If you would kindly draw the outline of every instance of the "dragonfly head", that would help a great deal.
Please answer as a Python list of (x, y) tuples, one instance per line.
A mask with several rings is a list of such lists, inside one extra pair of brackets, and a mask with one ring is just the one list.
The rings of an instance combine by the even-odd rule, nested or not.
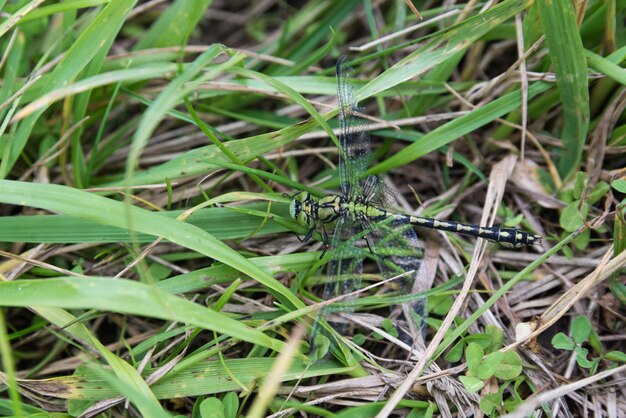
[(315, 201), (309, 192), (299, 192), (292, 196), (289, 208), (289, 213), (291, 218), (297, 221), (297, 223), (308, 228), (312, 228), (314, 225), (314, 218), (313, 214), (315, 205)]

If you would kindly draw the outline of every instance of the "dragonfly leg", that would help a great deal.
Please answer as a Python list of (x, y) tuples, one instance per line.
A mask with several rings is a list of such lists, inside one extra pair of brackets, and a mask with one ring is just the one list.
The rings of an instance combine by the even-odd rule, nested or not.
[[(375, 254), (373, 250), (372, 251), (372, 246), (370, 243), (371, 239), (369, 236), (369, 232), (366, 232), (364, 236), (365, 241), (367, 245), (368, 249), (371, 254)], [(366, 227), (365, 225), (364, 228)]]
[(301, 240), (298, 235), (298, 238), (301, 242), (306, 243), (310, 240), (312, 236), (315, 231), (315, 227), (312, 227), (307, 233), (302, 240)]
[(320, 259), (322, 259), (325, 254), (330, 247), (330, 242), (329, 237), (324, 227), (322, 225), (321, 231), (322, 229), (322, 236), (324, 247), (323, 251), (319, 258)]
[(365, 240), (368, 248), (368, 249), (371, 254), (375, 254), (374, 253), (370, 244), (370, 240), (366, 238)]

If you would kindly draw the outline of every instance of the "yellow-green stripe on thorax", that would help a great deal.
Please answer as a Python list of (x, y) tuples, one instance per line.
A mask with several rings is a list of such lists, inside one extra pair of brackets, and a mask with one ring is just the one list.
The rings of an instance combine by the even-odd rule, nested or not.
[(330, 195), (319, 200), (317, 211), (319, 221), (326, 224), (330, 224), (336, 222), (339, 217), (347, 215), (351, 220), (356, 221), (367, 219), (375, 222), (383, 219), (388, 216), (388, 212), (384, 210), (357, 200), (349, 200), (340, 195)]

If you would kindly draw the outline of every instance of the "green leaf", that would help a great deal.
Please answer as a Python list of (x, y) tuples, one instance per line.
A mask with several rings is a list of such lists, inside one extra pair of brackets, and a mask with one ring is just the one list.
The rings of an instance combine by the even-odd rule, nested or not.
[(624, 85), (626, 85), (626, 73), (623, 68), (616, 64), (612, 62), (608, 59), (597, 54), (589, 50), (584, 50), (588, 63), (594, 70), (607, 76)]
[(79, 416), (90, 407), (92, 406), (93, 402), (89, 401), (75, 400), (70, 400), (67, 405), (67, 410), (71, 417)]
[(428, 301), (429, 313), (443, 316), (449, 312), (454, 302), (454, 300), (451, 296), (447, 295), (435, 295), (432, 297), (429, 296)]
[(312, 342), (311, 351), (308, 355), (312, 363), (314, 363), (321, 359), (325, 357), (328, 352), (330, 348), (330, 339), (322, 334), (318, 332), (314, 337)]
[(424, 416), (423, 411), (422, 411), (417, 408), (412, 408), (406, 416), (406, 418), (423, 418)]
[(581, 233), (577, 235), (575, 239), (574, 238), (573, 243), (578, 250), (583, 250), (587, 248), (589, 244), (591, 232), (590, 229), (584, 229)]
[(517, 226), (521, 223), (524, 218), (524, 214), (518, 214), (518, 215), (511, 218), (507, 218), (503, 225), (507, 227), (511, 227), (513, 228)]
[(560, 332), (552, 338), (551, 343), (555, 348), (565, 350), (571, 350), (576, 346), (572, 339), (565, 334)]
[(568, 232), (573, 232), (583, 225), (583, 216), (587, 216), (588, 206), (583, 202), (579, 212), (579, 205), (580, 201), (576, 200), (577, 201), (570, 202), (565, 209), (561, 212), (560, 220), (560, 224), (563, 229)]
[(361, 346), (366, 342), (366, 338), (364, 334), (358, 333), (359, 334), (355, 334), (352, 338), (352, 342), (357, 345), (360, 346)]
[(510, 412), (512, 412), (516, 410), (523, 401), (520, 399), (512, 399), (510, 398), (505, 400), (503, 404), (505, 411)]
[(588, 83), (588, 70), (581, 38), (576, 19), (576, 14), (573, 3), (568, 1), (538, 1), (538, 6), (553, 66), (562, 103), (564, 124), (562, 136), (563, 146), (562, 154), (558, 164), (559, 172), (563, 178), (568, 178), (579, 165), (588, 131), (590, 117)]
[(477, 334), (472, 334), (466, 337), (465, 341), (469, 344), (470, 343), (475, 343), (479, 345), (483, 350), (487, 350), (491, 343), (492, 339), (490, 335), (489, 335), (481, 333)]
[(484, 385), (483, 381), (475, 377), (471, 376), (461, 375), (463, 376), (459, 376), (459, 379), (464, 386), (467, 391), (471, 393), (475, 393), (479, 391)]
[(462, 358), (464, 346), (465, 346), (464, 342), (461, 340), (456, 343), (445, 356), (446, 361), (450, 362), (451, 363), (456, 363)]
[(607, 182), (601, 181), (596, 184), (591, 191), (588, 196), (587, 201), (590, 205), (597, 203), (601, 199), (607, 195), (611, 187)]
[(221, 400), (215, 397), (211, 397), (204, 400), (200, 405), (200, 414), (202, 418), (224, 418), (226, 417), (223, 404)]
[(602, 355), (603, 351), (602, 343), (597, 333), (593, 330), (591, 330), (588, 340), (589, 343), (592, 348), (597, 355)]
[(616, 179), (611, 182), (611, 187), (615, 189), (617, 191), (621, 193), (626, 193), (626, 179)]
[(485, 329), (485, 334), (490, 335), (491, 339), (489, 346), (487, 350), (489, 352), (494, 352), (498, 350), (502, 347), (504, 340), (504, 334), (500, 328), (494, 325), (488, 325)]
[(604, 357), (609, 360), (624, 363), (626, 363), (626, 353), (619, 351), (609, 351)]
[(486, 355), (481, 362), (480, 367), (476, 376), (482, 380), (486, 380), (493, 376), (495, 371), (499, 366), (504, 357), (504, 353), (497, 351)]
[[(276, 361), (273, 357), (249, 357), (236, 359), (213, 360), (185, 359), (169, 373), (153, 384), (149, 388), (157, 399), (169, 399), (204, 395), (209, 396), (231, 392), (238, 392), (242, 389), (240, 385), (251, 387), (267, 374)], [(84, 399), (95, 401), (115, 396), (117, 392), (105, 381), (100, 378), (94, 371), (82, 369), (72, 375), (62, 379), (72, 386), (81, 385), (81, 390), (75, 390), (62, 394), (63, 398), (78, 399)], [(285, 373), (279, 377), (281, 382), (295, 381), (308, 378), (342, 374), (351, 372), (354, 368), (340, 366), (336, 361), (326, 360), (321, 360), (313, 364), (303, 360), (296, 359)], [(148, 417), (152, 415), (142, 415)]]
[(472, 342), (467, 347), (465, 352), (467, 365), (468, 365), (468, 370), (473, 376), (477, 376), (479, 372), (482, 358), (484, 354), (483, 348), (479, 345)]
[[(573, 257), (573, 253), (572, 249), (568, 246), (564, 246), (561, 250), (564, 255), (569, 259), (571, 260)], [(562, 238), (564, 238), (563, 235)], [(562, 234), (565, 235), (567, 234)]]
[(499, 393), (491, 393), (486, 395), (480, 400), (479, 405), (480, 410), (487, 415), (491, 415), (490, 416), (496, 412), (498, 408), (500, 408), (502, 404), (502, 395)]
[(399, 336), (399, 332), (392, 321), (390, 319), (386, 318), (382, 321), (381, 325), (384, 330), (391, 335), (397, 338)]
[(494, 376), (502, 380), (512, 380), (518, 377), (522, 372), (522, 361), (519, 355), (514, 351), (508, 351), (504, 353), (501, 361), (494, 373)]
[(594, 375), (596, 374), (598, 370), (598, 366), (599, 366), (602, 359), (598, 357), (593, 359), (591, 366), (589, 369), (589, 371), (590, 375)]
[(578, 200), (581, 199), (585, 186), (587, 178), (587, 177), (586, 173), (582, 172), (578, 172), (576, 175), (575, 183), (573, 191), (573, 195), (574, 199)]
[(591, 324), (589, 320), (586, 316), (577, 316), (573, 321), (570, 328), (571, 330), (571, 336), (575, 343), (581, 344), (587, 340), (591, 331)]
[(225, 394), (222, 400), (224, 406), (224, 410), (225, 418), (236, 418), (239, 407), (239, 398), (235, 392), (229, 392)]
[(588, 351), (586, 348), (581, 347), (577, 346), (574, 350), (576, 354), (576, 361), (579, 366), (585, 368), (589, 368), (593, 366), (593, 362), (587, 359)]

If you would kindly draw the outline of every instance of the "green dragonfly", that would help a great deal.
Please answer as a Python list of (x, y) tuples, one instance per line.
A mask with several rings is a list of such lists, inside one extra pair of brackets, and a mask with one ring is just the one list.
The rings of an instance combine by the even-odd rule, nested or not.
[[(399, 293), (403, 295), (419, 295), (411, 300), (409, 311), (414, 325), (419, 332), (427, 313), (425, 293), (428, 289), (424, 281), (418, 279), (424, 251), (412, 226), (424, 227), (480, 237), (507, 247), (517, 248), (541, 243), (541, 237), (514, 228), (486, 227), (408, 215), (391, 211), (387, 208), (395, 202), (395, 192), (387, 187), (378, 177), (366, 174), (370, 159), (370, 136), (363, 118), (365, 111), (357, 104), (350, 81), (350, 70), (343, 55), (337, 62), (336, 73), (339, 107), (340, 139), (339, 168), (341, 193), (317, 199), (308, 192), (299, 192), (292, 196), (289, 211), (291, 217), (309, 230), (301, 241), (308, 242), (316, 230), (320, 232), (326, 249), (332, 250), (328, 266), (328, 280), (323, 293), (323, 299), (328, 300), (334, 296), (347, 294), (359, 288), (363, 270), (363, 260), (366, 256), (375, 259), (384, 279), (401, 275)], [(326, 229), (333, 226), (335, 231), (329, 236)], [(366, 245), (358, 246), (364, 240)]]

